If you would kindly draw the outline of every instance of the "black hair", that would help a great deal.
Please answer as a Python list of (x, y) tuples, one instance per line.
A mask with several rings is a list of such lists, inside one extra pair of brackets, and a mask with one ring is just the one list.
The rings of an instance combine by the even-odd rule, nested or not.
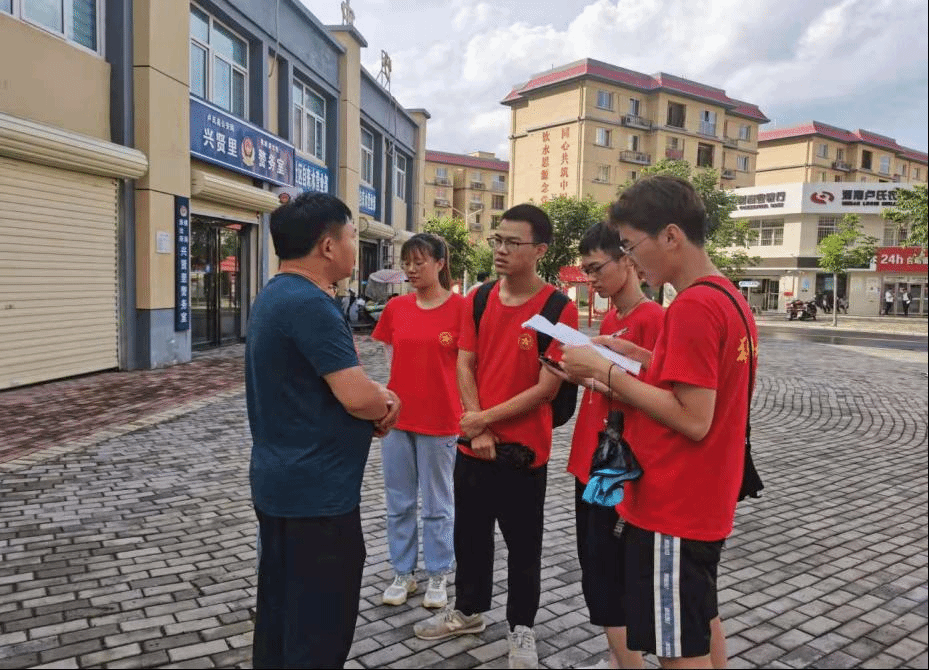
[(490, 274), (491, 273), (484, 271), (482, 271), (477, 273), (476, 278), (478, 282), (482, 282), (487, 280), (489, 278)]
[(617, 201), (612, 204), (609, 211), (610, 224), (627, 224), (654, 237), (669, 224), (674, 223), (683, 231), (690, 242), (700, 247), (704, 245), (707, 233), (706, 212), (704, 204), (690, 182), (677, 177), (662, 175), (655, 175), (640, 179), (622, 193)]
[(532, 230), (533, 242), (537, 244), (550, 244), (552, 240), (553, 230), (550, 218), (544, 211), (535, 205), (527, 204), (519, 204), (505, 211), (501, 217), (501, 220), (517, 221), (528, 223)]
[(325, 235), (332, 231), (344, 227), (352, 217), (350, 209), (340, 200), (334, 196), (324, 193), (306, 192), (282, 205), (272, 212), (270, 219), (270, 231), (276, 254), (282, 261), (305, 257)]
[(584, 255), (589, 254), (596, 250), (600, 250), (608, 254), (614, 259), (618, 259), (625, 255), (622, 249), (621, 238), (617, 229), (605, 222), (599, 222), (588, 228), (584, 234), (579, 244), (579, 254)]
[(418, 251), (437, 261), (444, 260), (444, 265), (439, 274), (439, 281), (442, 287), (448, 290), (451, 286), (451, 274), (447, 242), (441, 236), (430, 233), (418, 233), (409, 238), (401, 247), (401, 261), (409, 260), (414, 252)]

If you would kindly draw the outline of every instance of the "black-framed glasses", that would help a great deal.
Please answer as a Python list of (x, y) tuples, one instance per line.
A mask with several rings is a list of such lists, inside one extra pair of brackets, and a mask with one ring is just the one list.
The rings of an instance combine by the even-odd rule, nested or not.
[(518, 240), (499, 238), (501, 237), (489, 237), (485, 239), (492, 250), (501, 249), (505, 250), (508, 249), (517, 249), (521, 246), (530, 245), (536, 245), (540, 243), (532, 242), (523, 242)]
[(586, 266), (581, 268), (585, 275), (591, 277), (599, 275), (603, 268), (610, 263), (615, 261), (617, 259), (610, 259), (594, 266)]
[(624, 254), (629, 255), (633, 253), (634, 249), (647, 239), (649, 238), (646, 236), (630, 246), (626, 246), (627, 241), (625, 240), (620, 242), (620, 249)]

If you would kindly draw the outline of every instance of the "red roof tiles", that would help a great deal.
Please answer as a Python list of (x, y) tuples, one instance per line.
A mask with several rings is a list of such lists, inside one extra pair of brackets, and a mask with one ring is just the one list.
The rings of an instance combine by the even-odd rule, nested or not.
[(509, 162), (496, 159), (481, 158), (463, 154), (426, 150), (424, 159), (428, 162), (434, 162), (471, 168), (485, 169), (505, 172), (509, 172)]
[(895, 139), (869, 131), (860, 129), (853, 131), (847, 130), (816, 121), (811, 121), (787, 128), (775, 129), (759, 132), (758, 143), (813, 135), (817, 135), (847, 143), (862, 143), (887, 149), (902, 155), (909, 159), (923, 162), (927, 162), (927, 154), (898, 144)]

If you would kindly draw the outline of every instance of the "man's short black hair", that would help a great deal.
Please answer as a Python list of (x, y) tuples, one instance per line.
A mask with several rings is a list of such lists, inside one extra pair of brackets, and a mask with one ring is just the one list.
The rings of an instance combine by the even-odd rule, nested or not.
[(586, 255), (598, 250), (608, 254), (615, 259), (618, 259), (625, 255), (622, 250), (621, 238), (616, 228), (605, 222), (599, 222), (588, 228), (584, 234), (579, 244), (579, 254)]
[(483, 271), (482, 272), (478, 272), (476, 276), (477, 281), (482, 282), (486, 281), (489, 277), (491, 275), (487, 272)]
[(325, 234), (335, 229), (341, 229), (352, 217), (350, 209), (339, 199), (327, 193), (305, 192), (273, 211), (270, 218), (270, 232), (277, 256), (282, 260), (290, 260), (306, 256)]
[(690, 242), (700, 247), (704, 245), (707, 233), (706, 212), (704, 204), (690, 182), (681, 178), (663, 175), (655, 175), (640, 179), (622, 193), (617, 201), (612, 204), (609, 211), (610, 224), (627, 224), (654, 237), (670, 223), (674, 223), (683, 231)]
[(550, 219), (546, 213), (540, 208), (534, 205), (528, 204), (519, 204), (505, 211), (501, 217), (501, 220), (519, 221), (528, 223), (532, 230), (533, 242), (540, 244), (551, 244), (553, 229)]

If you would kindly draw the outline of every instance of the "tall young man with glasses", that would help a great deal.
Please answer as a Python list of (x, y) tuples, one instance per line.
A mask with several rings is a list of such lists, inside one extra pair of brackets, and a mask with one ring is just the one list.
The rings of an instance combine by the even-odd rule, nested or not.
[[(484, 631), (483, 613), (491, 608), (494, 561), (494, 524), (498, 522), (508, 549), (508, 583), (509, 663), (511, 668), (536, 667), (538, 662), (533, 627), (540, 597), (543, 513), (552, 436), (552, 412), (550, 404), (562, 381), (539, 363), (536, 332), (521, 325), (540, 312), (556, 289), (537, 275), (536, 268), (553, 237), (550, 218), (539, 208), (525, 203), (507, 210), (491, 239), (496, 272), (501, 279), (491, 288), (478, 328), (474, 320), (475, 293), (467, 297), (459, 340), (458, 381), (464, 412), (460, 424), (462, 437), (470, 443), (459, 447), (454, 474), (455, 502), (456, 606), (413, 627), (418, 638), (431, 640)], [(579, 322), (576, 305), (568, 300), (558, 320), (576, 329)], [(559, 359), (560, 352), (554, 341), (546, 354)]]
[(646, 368), (639, 379), (615, 369), (590, 347), (566, 347), (563, 366), (574, 377), (591, 377), (610, 386), (615, 397), (637, 408), (624, 433), (644, 471), (641, 479), (626, 484), (626, 495), (618, 510), (623, 520), (624, 603), (627, 608), (627, 641), (630, 649), (655, 653), (663, 667), (682, 668), (725, 667), (726, 655), (717, 601), (717, 571), (724, 540), (731, 532), (745, 466), (749, 389), (757, 361), (757, 333), (749, 304), (713, 264), (705, 249), (706, 217), (704, 205), (690, 184), (676, 177), (652, 176), (634, 183), (610, 208), (610, 222), (617, 227), (625, 248), (653, 287), (669, 282), (679, 292), (667, 311), (655, 348), (650, 352), (613, 337), (594, 340), (641, 361)]

